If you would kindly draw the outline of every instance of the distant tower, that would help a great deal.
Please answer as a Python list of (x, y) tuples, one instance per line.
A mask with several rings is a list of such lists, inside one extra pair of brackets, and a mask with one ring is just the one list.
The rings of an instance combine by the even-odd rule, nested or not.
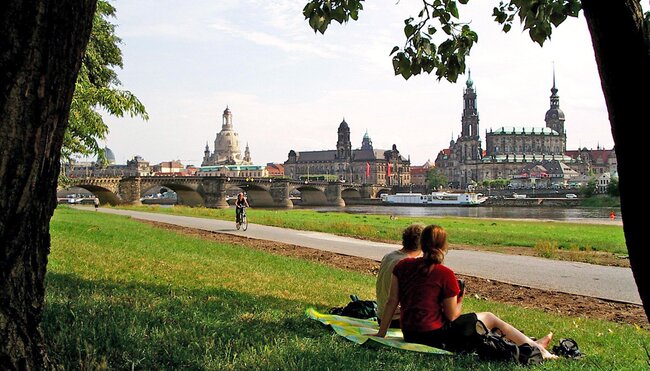
[(233, 130), (233, 114), (227, 106), (222, 115), (222, 127), (220, 132), (218, 133), (214, 142), (214, 152), (210, 154), (208, 146), (206, 144), (206, 152), (204, 152), (204, 159), (201, 166), (209, 166), (229, 164), (240, 164), (243, 162), (240, 149), (238, 133)]
[(252, 164), (250, 153), (250, 151), (248, 143), (247, 142), (245, 149), (244, 156), (243, 160), (244, 164)]
[(555, 70), (553, 66), (553, 85), (551, 89), (552, 93), (550, 97), (550, 107), (545, 116), (546, 127), (547, 127), (559, 133), (563, 137), (562, 144), (562, 153), (566, 152), (566, 134), (564, 125), (565, 121), (565, 116), (564, 112), (560, 109), (560, 105), (558, 91), (556, 87), (555, 76)]
[(361, 148), (361, 150), (368, 150), (372, 151), (373, 149), (372, 140), (371, 140), (367, 131), (367, 129), (363, 137)]
[(337, 159), (348, 159), (351, 157), (352, 147), (350, 139), (350, 129), (344, 118), (338, 129), (338, 138), (336, 147), (337, 149)]
[(232, 117), (232, 112), (230, 111), (228, 105), (222, 116), (222, 130), (233, 130)]
[(458, 142), (462, 142), (460, 160), (462, 162), (474, 160), (480, 160), (482, 155), (481, 142), (479, 134), (479, 119), (476, 100), (477, 99), (477, 95), (473, 86), (473, 82), (471, 78), (471, 71), (469, 71), (463, 97), (464, 101), (464, 105), (462, 119), (461, 118), (462, 126), (461, 136)]
[(204, 152), (203, 163), (208, 163), (210, 160), (210, 152), (208, 142), (206, 142), (206, 144)]

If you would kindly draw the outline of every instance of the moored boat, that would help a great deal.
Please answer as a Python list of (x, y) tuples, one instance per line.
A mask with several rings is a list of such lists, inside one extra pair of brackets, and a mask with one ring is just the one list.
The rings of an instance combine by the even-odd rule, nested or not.
[(404, 205), (442, 206), (478, 206), (488, 199), (479, 193), (459, 193), (437, 192), (433, 192), (429, 194), (413, 193), (398, 193), (393, 195), (383, 194), (381, 197), (382, 202), (387, 204)]

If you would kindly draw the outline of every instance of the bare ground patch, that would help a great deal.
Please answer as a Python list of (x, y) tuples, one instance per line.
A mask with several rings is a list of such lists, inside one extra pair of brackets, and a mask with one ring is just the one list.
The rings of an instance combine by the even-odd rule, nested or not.
[[(526, 308), (534, 308), (561, 315), (599, 319), (620, 323), (633, 324), (650, 331), (650, 326), (642, 306), (615, 302), (594, 298), (570, 294), (542, 290), (474, 277), (457, 275), (466, 280), (467, 293), (475, 298), (495, 301), (515, 305)], [(195, 229), (183, 227), (162, 223), (138, 220), (142, 223), (211, 241), (235, 244), (280, 255), (288, 256), (306, 260), (319, 262), (330, 266), (373, 275), (377, 273), (379, 266), (379, 262), (369, 259), (344, 255), (293, 245)], [(454, 246), (454, 248), (473, 249), (468, 246)], [(497, 250), (503, 252), (508, 252), (509, 248)]]

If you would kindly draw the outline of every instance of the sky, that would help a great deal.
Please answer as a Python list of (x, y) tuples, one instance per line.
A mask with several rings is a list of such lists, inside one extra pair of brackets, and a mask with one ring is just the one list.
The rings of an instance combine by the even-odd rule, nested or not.
[[(414, 76), (407, 81), (393, 73), (390, 52), (393, 46), (404, 44), (404, 19), (417, 15), (421, 2), (412, 0), (390, 1), (380, 0), (366, 1), (358, 21), (340, 25), (334, 22), (324, 35), (313, 33), (301, 13), (305, 0), (195, 0), (188, 2), (165, 0), (117, 0), (112, 2), (117, 9), (117, 35), (122, 38), (124, 69), (118, 72), (123, 88), (136, 94), (145, 105), (151, 119), (146, 122), (140, 119), (105, 117), (110, 129), (105, 145), (112, 149), (119, 164), (138, 154), (152, 164), (173, 160), (200, 166), (206, 141), (212, 150), (216, 135), (221, 129), (221, 116), (227, 105), (232, 112), (234, 128), (239, 134), (242, 153), (247, 142), (255, 165), (286, 162), (289, 151), (332, 150), (336, 146), (338, 126), (343, 119), (349, 124), (353, 148), (359, 148), (366, 129), (376, 149), (390, 149), (394, 143), (402, 155), (411, 159), (412, 165), (421, 165), (438, 154), (461, 129), (462, 95), (467, 75), (460, 76), (456, 84), (437, 80), (434, 74)], [(543, 48), (533, 42), (518, 24), (506, 35), (491, 16), (495, 1), (482, 0), (459, 6), (461, 20), (468, 21), (480, 37), (467, 60), (477, 93), (481, 135), (484, 143), (486, 130), (503, 126), (544, 126), (544, 115), (548, 108), (554, 64), (560, 105), (566, 116), (567, 149), (613, 147), (608, 117), (587, 26), (583, 17), (569, 19), (557, 29)]]

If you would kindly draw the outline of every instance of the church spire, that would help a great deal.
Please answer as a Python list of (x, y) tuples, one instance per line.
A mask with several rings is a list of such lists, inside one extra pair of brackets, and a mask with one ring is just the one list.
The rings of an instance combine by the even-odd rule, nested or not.
[[(557, 86), (556, 84), (555, 67), (553, 62), (553, 84), (551, 89), (550, 103), (550, 107), (545, 116), (546, 127), (547, 127), (557, 132), (561, 135), (565, 137), (565, 131), (564, 126), (565, 120), (565, 116), (563, 112), (560, 108), (560, 104)], [(565, 141), (562, 146), (562, 151), (566, 150), (565, 149)]]
[(466, 84), (467, 88), (472, 88), (473, 86), (473, 81), (471, 77), (471, 69), (468, 69), (468, 80), (467, 78)]
[(556, 88), (555, 70), (554, 63), (553, 65), (553, 85), (551, 89), (550, 103), (551, 109), (555, 109), (559, 108), (559, 95), (557, 95), (558, 91), (557, 86)]

